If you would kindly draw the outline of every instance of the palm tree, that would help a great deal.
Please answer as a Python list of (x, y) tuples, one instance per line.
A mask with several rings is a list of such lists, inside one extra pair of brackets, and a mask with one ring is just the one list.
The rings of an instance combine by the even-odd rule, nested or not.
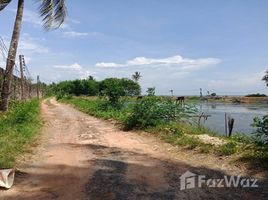
[(267, 88), (268, 86), (268, 71), (267, 69), (265, 76), (261, 79), (266, 82)]
[[(22, 22), (24, 7), (24, 0), (18, 0), (17, 12), (11, 41), (8, 53), (8, 56), (6, 64), (6, 68), (3, 80), (1, 95), (0, 104), (0, 110), (5, 111), (8, 109), (8, 104), (10, 96), (11, 79), (13, 75), (13, 70), (15, 63), (16, 57)], [(43, 22), (43, 27), (47, 30), (55, 29), (59, 27), (64, 21), (67, 14), (64, 0), (38, 0), (39, 4), (40, 2), (39, 12)], [(1, 11), (13, 0), (0, 0), (0, 11)]]
[(136, 72), (132, 75), (132, 79), (136, 82), (138, 82), (140, 79), (142, 77), (140, 72)]

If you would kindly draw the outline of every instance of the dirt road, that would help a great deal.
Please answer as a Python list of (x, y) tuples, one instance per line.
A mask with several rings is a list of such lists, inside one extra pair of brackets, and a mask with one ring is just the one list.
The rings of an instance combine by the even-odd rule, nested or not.
[(87, 199), (118, 199), (122, 200), (131, 199), (227, 199), (265, 199), (267, 192), (267, 185), (257, 189), (235, 188), (211, 188), (207, 187), (181, 190), (180, 177), (186, 171), (201, 175), (206, 175), (206, 178), (221, 178), (225, 175), (241, 174), (243, 170), (238, 167), (230, 167), (216, 158), (207, 159), (206, 155), (197, 155), (178, 151), (176, 148), (164, 143), (153, 137), (131, 132), (123, 132), (110, 123), (86, 115), (67, 105), (59, 104), (54, 99), (42, 104), (42, 112), (46, 123), (38, 147), (34, 147), (34, 155), (23, 161), (16, 176), (15, 185), (9, 190), (0, 192), (0, 199), (14, 200), (27, 199), (39, 200), (58, 199), (66, 200)]

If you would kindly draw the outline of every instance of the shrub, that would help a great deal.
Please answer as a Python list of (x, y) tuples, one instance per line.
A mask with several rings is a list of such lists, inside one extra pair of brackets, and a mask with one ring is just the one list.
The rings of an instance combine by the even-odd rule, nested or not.
[(257, 118), (259, 117), (254, 118), (252, 126), (256, 128), (256, 131), (252, 133), (256, 136), (256, 142), (262, 144), (266, 144), (267, 146), (268, 142), (268, 114), (264, 116), (261, 118)]
[(108, 97), (109, 102), (114, 105), (118, 104), (120, 97), (126, 96), (130, 96), (139, 95), (140, 93), (140, 88), (139, 84), (129, 79), (108, 78), (100, 82), (100, 93), (103, 97), (104, 96)]
[(167, 99), (154, 96), (148, 96), (136, 102), (134, 106), (133, 110), (129, 117), (127, 119), (125, 123), (127, 129), (135, 128), (140, 128), (153, 127), (163, 123), (166, 123), (175, 121), (179, 121), (184, 118), (188, 117), (191, 113), (195, 112), (194, 108), (186, 105), (182, 107), (183, 106), (176, 105), (176, 103), (169, 98)]
[(56, 95), (56, 100), (59, 100), (64, 98), (64, 93), (62, 92), (58, 92)]

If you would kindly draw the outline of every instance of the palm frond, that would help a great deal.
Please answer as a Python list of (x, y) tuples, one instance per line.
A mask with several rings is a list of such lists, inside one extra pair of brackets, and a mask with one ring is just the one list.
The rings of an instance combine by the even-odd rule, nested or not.
[(11, 1), (12, 0), (0, 0), (0, 11), (2, 11)]
[(41, 3), (39, 10), (40, 16), (42, 17), (43, 25), (46, 30), (49, 30), (59, 28), (63, 23), (64, 22), (67, 15), (67, 11), (64, 0), (39, 0)]

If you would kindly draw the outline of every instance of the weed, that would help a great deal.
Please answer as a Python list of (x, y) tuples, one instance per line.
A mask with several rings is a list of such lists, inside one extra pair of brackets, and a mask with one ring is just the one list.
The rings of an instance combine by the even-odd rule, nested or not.
[(236, 143), (232, 142), (229, 142), (220, 146), (216, 149), (218, 154), (222, 156), (226, 156), (231, 155), (235, 153), (236, 153), (237, 149), (237, 147)]
[(32, 100), (25, 102), (12, 102), (11, 106), (9, 111), (1, 116), (0, 117), (0, 168), (10, 168), (14, 167), (16, 157), (22, 153), (26, 150), (28, 145), (30, 145), (39, 129), (41, 125), (41, 122), (39, 114), (40, 110), (39, 105), (39, 100)]

